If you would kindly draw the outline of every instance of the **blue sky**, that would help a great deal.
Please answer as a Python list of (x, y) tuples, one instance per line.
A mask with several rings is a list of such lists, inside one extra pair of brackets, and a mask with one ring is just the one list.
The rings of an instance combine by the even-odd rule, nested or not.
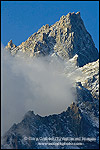
[(6, 45), (10, 39), (12, 39), (14, 44), (18, 46), (20, 44), (24, 41), (35, 32), (42, 26), (46, 24), (52, 25), (53, 24), (57, 21), (59, 20), (62, 15), (67, 15), (67, 13), (71, 12), (75, 12), (75, 13), (79, 11), (81, 12), (81, 16), (84, 22), (86, 28), (91, 35), (98, 50), (99, 48), (99, 1), (1, 1), (1, 41), (4, 46), (6, 46)]

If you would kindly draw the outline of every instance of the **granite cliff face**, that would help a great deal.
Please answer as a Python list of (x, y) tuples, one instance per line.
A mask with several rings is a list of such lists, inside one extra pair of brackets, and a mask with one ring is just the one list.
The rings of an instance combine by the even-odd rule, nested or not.
[(21, 43), (19, 46), (15, 47), (16, 46), (11, 46), (9, 47), (9, 42), (8, 43), (8, 47), (10, 48), (11, 53), (12, 55), (19, 54), (21, 52), (31, 57), (35, 56), (39, 56), (44, 55), (42, 56), (49, 55), (50, 55), (54, 53), (63, 59), (67, 60), (74, 57), (77, 53), (78, 58), (77, 60), (77, 64), (78, 66), (82, 66), (90, 62), (96, 61), (98, 58), (98, 52), (95, 46), (91, 36), (87, 31), (85, 27), (82, 18), (81, 20), (80, 12), (77, 12), (76, 15), (73, 11), (73, 13), (69, 13), (65, 16), (63, 15), (60, 19), (59, 21), (58, 21), (54, 24), (50, 26), (47, 23), (46, 25), (41, 27), (38, 31), (30, 36), (26, 41)]
[[(62, 16), (59, 21), (58, 21), (53, 25), (49, 26), (48, 24), (42, 27), (35, 33), (24, 42), (17, 47), (10, 41), (7, 47), (13, 56), (17, 56), (21, 54), (27, 56), (33, 57), (37, 57), (49, 55), (52, 57), (59, 57), (63, 60), (68, 61), (76, 66), (75, 70), (73, 72), (77, 71), (81, 71), (82, 75), (75, 77), (76, 83), (76, 94), (74, 102), (64, 111), (60, 114), (56, 114), (43, 117), (37, 114), (37, 115), (32, 111), (27, 112), (21, 122), (12, 126), (5, 134), (2, 138), (2, 149), (6, 148), (17, 149), (59, 149), (99, 149), (99, 65), (98, 52), (90, 35), (87, 31), (82, 20), (80, 16), (80, 12), (76, 13), (69, 13), (65, 16)], [(46, 137), (50, 138), (54, 137), (67, 138), (67, 137), (72, 138), (94, 138), (93, 142), (83, 140), (81, 145), (40, 145), (41, 141), (42, 140), (38, 141), (34, 138), (40, 138), (38, 137), (46, 138)], [(46, 143), (50, 142), (54, 142), (51, 140), (47, 139)], [(67, 77), (66, 68), (64, 68), (64, 72)], [(27, 139), (32, 136), (35, 140)], [(25, 141), (25, 136), (27, 138)]]

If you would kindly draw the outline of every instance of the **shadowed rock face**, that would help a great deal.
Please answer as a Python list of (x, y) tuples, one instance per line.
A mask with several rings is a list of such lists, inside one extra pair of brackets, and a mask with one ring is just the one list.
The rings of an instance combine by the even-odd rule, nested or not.
[[(32, 137), (36, 138), (41, 137), (88, 137), (90, 136), (90, 132), (92, 129), (92, 134), (96, 134), (95, 133), (97, 129), (93, 128), (90, 123), (81, 112), (80, 110), (75, 103), (72, 103), (70, 107), (68, 107), (66, 111), (58, 115), (52, 115), (44, 117), (38, 116), (40, 115), (35, 115), (34, 112), (30, 111), (25, 115), (23, 120), (18, 124), (14, 124), (4, 136), (4, 146), (3, 144), (2, 148), (7, 148), (8, 145), (9, 147), (9, 148), (13, 149), (17, 148), (18, 149), (22, 148), (23, 149), (27, 149), (27, 148), (31, 149), (35, 148), (36, 149), (46, 148), (47, 149), (51, 147), (41, 146), (39, 146), (37, 141), (30, 141), (26, 140), (25, 142), (24, 138), (25, 136), (28, 137)], [(92, 143), (95, 148), (98, 148), (98, 144), (95, 142), (93, 143)], [(91, 146), (91, 143), (85, 143), (85, 147), (87, 147)], [(65, 146), (65, 148), (71, 148), (71, 146)], [(57, 146), (53, 146), (54, 150), (56, 147)], [(61, 148), (63, 147), (59, 146), (57, 147), (63, 149)], [(84, 148), (84, 146), (81, 146), (81, 148)], [(74, 147), (77, 148), (77, 147), (78, 146)]]
[(98, 51), (95, 46), (91, 36), (87, 31), (85, 27), (82, 18), (81, 20), (80, 12), (77, 12), (76, 15), (73, 11), (73, 13), (69, 13), (65, 16), (63, 15), (60, 19), (60, 20), (56, 22), (56, 23), (50, 26), (47, 23), (46, 25), (41, 27), (38, 31), (30, 36), (26, 41), (21, 43), (16, 49), (13, 45), (13, 50), (11, 44), (8, 41), (8, 46), (6, 47), (10, 48), (11, 52), (12, 56), (13, 55), (17, 54), (18, 51), (19, 55), (21, 51), (25, 54), (31, 57), (37, 56), (41, 56), (41, 53), (44, 57), (46, 55), (50, 55), (51, 53), (55, 53), (62, 58), (66, 60), (72, 58), (77, 54), (78, 58), (77, 60), (77, 64), (78, 66), (82, 66), (90, 62), (96, 61), (98, 58)]

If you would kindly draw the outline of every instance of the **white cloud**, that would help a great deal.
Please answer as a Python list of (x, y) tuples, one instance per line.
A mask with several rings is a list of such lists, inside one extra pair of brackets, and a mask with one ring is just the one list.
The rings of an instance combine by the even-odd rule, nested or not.
[[(53, 61), (49, 60), (52, 59), (48, 57), (40, 58), (33, 58), (35, 59), (30, 58), (24, 59), (25, 58), (15, 57), (11, 56), (7, 51), (6, 53), (3, 47), (2, 50), (2, 125), (3, 129), (2, 131), (4, 132), (10, 128), (13, 123), (17, 123), (22, 120), (22, 118), (27, 111), (32, 110), (37, 114), (37, 113), (43, 116), (56, 113), (59, 113), (65, 110), (75, 99), (75, 95), (74, 95), (72, 90), (74, 82), (71, 77), (72, 76), (68, 77), (64, 73), (64, 68), (66, 64), (65, 63), (58, 60), (53, 59)], [(66, 74), (70, 72), (67, 69), (66, 68)]]

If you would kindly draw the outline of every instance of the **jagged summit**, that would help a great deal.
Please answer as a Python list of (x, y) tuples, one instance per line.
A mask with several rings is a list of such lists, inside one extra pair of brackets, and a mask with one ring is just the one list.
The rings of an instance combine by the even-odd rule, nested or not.
[(10, 50), (16, 47), (15, 43), (14, 45), (12, 41), (13, 40), (10, 40), (5, 48), (7, 49), (11, 49)]
[(79, 19), (81, 17), (80, 12), (74, 13), (76, 12), (71, 12), (73, 13), (69, 12), (66, 16), (64, 15), (59, 19), (63, 19), (67, 18), (72, 19), (72, 17), (77, 17)]
[[(49, 55), (53, 53), (55, 53), (60, 57), (67, 60), (68, 59), (73, 58), (77, 53), (78, 57), (77, 62), (78, 66), (82, 66), (90, 62), (96, 61), (98, 58), (98, 51), (96, 48), (91, 36), (87, 31), (85, 27), (82, 19), (80, 15), (80, 12), (75, 13), (73, 12), (74, 13), (69, 13), (65, 16), (63, 15), (60, 19), (59, 21), (58, 21), (54, 24), (50, 26), (47, 23), (46, 25), (41, 27), (38, 31), (33, 34), (24, 42), (22, 42), (19, 46), (15, 47), (11, 50), (11, 55), (20, 54), (20, 52), (22, 52), (31, 57), (44, 55), (43, 56)], [(8, 47), (11, 48), (11, 46)]]

